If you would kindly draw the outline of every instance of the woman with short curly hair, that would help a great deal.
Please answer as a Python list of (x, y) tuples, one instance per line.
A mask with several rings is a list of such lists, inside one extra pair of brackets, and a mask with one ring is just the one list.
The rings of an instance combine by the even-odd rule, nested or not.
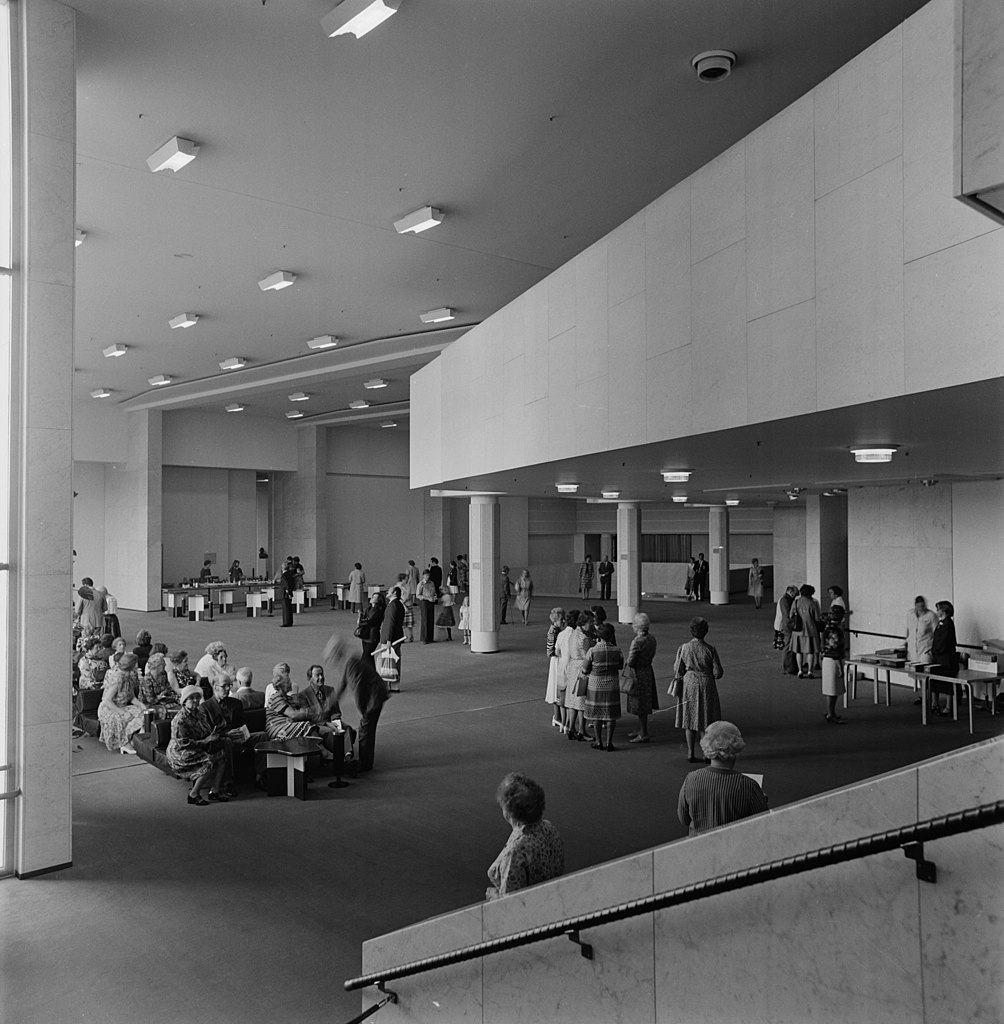
[(676, 717), (676, 727), (684, 729), (689, 762), (697, 764), (696, 745), (701, 733), (712, 723), (721, 719), (721, 707), (716, 682), (724, 673), (716, 648), (704, 641), (710, 627), (704, 617), (695, 617), (689, 623), (692, 640), (679, 646), (675, 661), (675, 678), (680, 681)]

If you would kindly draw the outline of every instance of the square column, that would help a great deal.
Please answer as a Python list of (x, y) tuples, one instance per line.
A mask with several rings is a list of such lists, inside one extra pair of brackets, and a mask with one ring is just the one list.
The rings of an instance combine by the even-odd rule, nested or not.
[(729, 549), (728, 545), (729, 523), (728, 507), (722, 506), (709, 509), (709, 583), (710, 601), (712, 605), (725, 605), (729, 603)]
[(629, 623), (641, 609), (641, 516), (640, 504), (636, 502), (619, 502), (617, 510), (617, 546), (618, 552), (614, 577), (618, 606), (618, 622)]
[(470, 507), (470, 573), (471, 649), (472, 653), (494, 653), (498, 652), (499, 608), (499, 580), (501, 569), (500, 549), (501, 523), (501, 510), (497, 496), (472, 496)]
[(844, 588), (846, 598), (848, 589), (848, 552), (847, 495), (808, 495), (806, 499), (806, 581), (816, 588), (816, 599), (825, 598), (827, 587), (835, 584)]
[(276, 474), (276, 485), (273, 490), (275, 550), (270, 551), (272, 570), (277, 572), (286, 554), (300, 555), (307, 579), (327, 579), (327, 428), (323, 426), (297, 427), (297, 469), (295, 473)]

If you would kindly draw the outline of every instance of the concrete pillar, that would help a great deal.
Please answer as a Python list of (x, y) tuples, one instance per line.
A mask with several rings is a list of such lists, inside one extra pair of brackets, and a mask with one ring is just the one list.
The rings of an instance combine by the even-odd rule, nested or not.
[(619, 502), (617, 510), (617, 541), (618, 553), (614, 577), (618, 606), (618, 622), (629, 623), (640, 610), (641, 600), (641, 515), (640, 504), (636, 502)]
[(427, 493), (424, 500), (424, 557), (426, 561), (436, 556), (444, 572), (444, 580), (450, 561), (458, 552), (452, 551), (453, 529), (453, 498), (432, 497)]
[(728, 508), (724, 506), (709, 508), (709, 580), (710, 602), (714, 605), (725, 605), (729, 603), (729, 547), (728, 543), (729, 525)]
[(327, 428), (323, 426), (297, 427), (297, 469), (295, 473), (276, 475), (276, 485), (273, 489), (275, 546), (278, 550), (269, 551), (273, 574), (281, 568), (281, 560), (288, 554), (300, 556), (307, 579), (329, 579), (327, 556)]
[[(0, 437), (10, 474), (2, 517), (0, 561), (9, 564), (7, 623), (0, 644), (5, 669), (0, 675), (0, 727), (7, 729), (11, 770), (0, 773), (0, 789), (22, 791), (14, 805), (13, 837), (1, 827), (5, 867), (23, 878), (71, 863), (70, 693), (68, 687), (68, 650), (72, 561), (71, 408), (73, 362), (75, 103), (74, 10), (51, 0), (5, 5), (11, 16), (11, 48), (15, 54), (13, 134), (0, 148), (24, 172), (13, 176), (14, 245), (11, 251), (10, 313), (4, 309), (0, 347), (7, 350), (10, 372), (0, 373), (0, 403), (7, 410)], [(6, 330), (13, 325), (8, 349)], [(13, 716), (8, 726), (4, 708)]]
[(470, 500), (470, 575), (471, 651), (475, 653), (496, 653), (498, 649), (499, 611), (499, 581), (502, 563), (500, 558), (501, 512), (498, 498), (489, 496), (472, 496)]
[(806, 499), (806, 581), (816, 588), (816, 597), (826, 606), (825, 595), (827, 587), (836, 584), (845, 589), (845, 600), (848, 596), (847, 495), (809, 495)]

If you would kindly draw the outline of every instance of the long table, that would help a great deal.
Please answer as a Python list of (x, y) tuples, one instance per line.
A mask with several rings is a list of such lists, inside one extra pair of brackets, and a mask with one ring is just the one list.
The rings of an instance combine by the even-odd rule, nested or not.
[(992, 714), (996, 715), (996, 697), (999, 677), (991, 674), (960, 668), (955, 675), (951, 676), (933, 672), (909, 672), (911, 676), (921, 685), (922, 724), (927, 726), (928, 712), (929, 686), (930, 681), (952, 684), (952, 705), (953, 721), (958, 719), (958, 699), (957, 689), (961, 687), (968, 690), (968, 713), (970, 734), (974, 733), (973, 711), (974, 699), (973, 683), (982, 683), (988, 685), (987, 694)]
[[(203, 615), (212, 622), (214, 615), (214, 605), (223, 613), (237, 605), (247, 605), (250, 616), (255, 616), (265, 605), (271, 610), (275, 586), (271, 580), (248, 580), (238, 584), (222, 582), (202, 583), (191, 586), (162, 588), (162, 601), (174, 618), (188, 614), (189, 620), (198, 621)], [(309, 607), (324, 596), (325, 581), (305, 581), (303, 588), (294, 592), (294, 602), (298, 608)], [(262, 600), (248, 600), (260, 594)]]

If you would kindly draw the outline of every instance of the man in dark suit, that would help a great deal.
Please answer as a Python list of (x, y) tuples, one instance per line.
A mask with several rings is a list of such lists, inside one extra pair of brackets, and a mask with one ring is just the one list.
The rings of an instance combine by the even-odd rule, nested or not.
[(283, 564), (283, 568), (273, 581), (276, 585), (278, 592), (278, 596), (282, 603), (283, 621), (280, 627), (291, 627), (293, 623), (293, 592), (296, 587), (297, 578), (291, 560), (287, 558)]
[(697, 599), (699, 601), (706, 601), (710, 599), (709, 588), (709, 565), (705, 558), (704, 552), (700, 552), (694, 566), (694, 583)]
[(612, 576), (615, 570), (614, 564), (610, 560), (608, 555), (604, 555), (603, 559), (598, 566), (598, 573), (600, 584), (600, 600), (611, 600)]
[(396, 665), (398, 673), (398, 681), (388, 681), (388, 689), (392, 692), (400, 691), (401, 652), (404, 629), (405, 610), (401, 598), (401, 591), (399, 587), (393, 587), (389, 595), (390, 599), (384, 615), (380, 636), (380, 646), (393, 645), (393, 649), (398, 658)]
[(238, 759), (244, 756), (253, 756), (256, 782), (260, 787), (263, 782), (266, 765), (266, 756), (254, 750), (258, 743), (268, 739), (265, 732), (250, 733), (247, 738), (232, 733), (245, 725), (244, 707), (241, 701), (230, 696), (232, 685), (226, 677), (216, 677), (213, 683), (213, 696), (201, 704), (202, 713), (223, 741), (228, 764), (226, 787), (232, 794)]
[(428, 571), (432, 582), (435, 586), (437, 591), (437, 596), (442, 592), (443, 574), (443, 570), (437, 558), (431, 557)]
[(358, 751), (359, 773), (368, 772), (373, 768), (375, 748), (375, 734), (381, 712), (388, 695), (386, 684), (370, 662), (351, 652), (345, 639), (337, 634), (333, 634), (325, 648), (323, 659), (332, 679), (338, 681), (335, 685), (335, 693), (338, 698), (348, 690), (353, 694), (360, 717), (358, 736)]

